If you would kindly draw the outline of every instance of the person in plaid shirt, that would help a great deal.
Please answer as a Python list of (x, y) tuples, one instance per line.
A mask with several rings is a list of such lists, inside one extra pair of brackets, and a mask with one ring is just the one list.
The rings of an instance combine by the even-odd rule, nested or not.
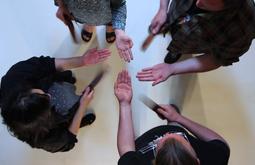
[[(160, 7), (149, 28), (152, 34), (156, 35), (164, 30), (165, 34), (168, 30), (171, 34), (172, 40), (167, 48), (168, 52), (165, 58), (165, 63), (158, 64), (152, 67), (146, 68), (139, 72), (138, 71), (137, 78), (141, 81), (153, 81), (152, 86), (164, 81), (172, 75), (188, 73), (203, 72), (213, 70), (218, 68), (221, 66), (227, 66), (239, 61), (239, 57), (249, 50), (249, 48), (255, 35), (255, 5), (253, 0), (172, 0), (172, 1), (168, 10), (169, 0), (160, 0)], [(182, 54), (198, 54), (200, 55), (178, 62), (176, 62)]]

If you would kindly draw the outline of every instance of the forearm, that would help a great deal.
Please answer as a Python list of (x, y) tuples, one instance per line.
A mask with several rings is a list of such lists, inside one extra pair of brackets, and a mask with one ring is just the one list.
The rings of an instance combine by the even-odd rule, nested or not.
[(169, 3), (170, 0), (160, 0), (160, 6), (159, 10), (161, 10), (167, 12)]
[(130, 151), (135, 151), (134, 134), (133, 124), (132, 119), (131, 105), (129, 104), (122, 104), (120, 103), (119, 122), (117, 140), (117, 144), (120, 157), (121, 156), (127, 152)]
[(81, 105), (76, 112), (73, 118), (72, 122), (69, 127), (70, 128), (68, 128), (71, 133), (75, 135), (77, 135), (80, 127), (81, 121), (84, 115), (84, 111), (85, 107), (81, 107)]
[(208, 54), (204, 54), (206, 55), (196, 56), (198, 57), (189, 58), (189, 59), (174, 63), (175, 64), (170, 64), (171, 69), (175, 70), (174, 71), (174, 74), (180, 74), (191, 73), (204, 72), (216, 69), (220, 67), (221, 66), (213, 56)]
[(227, 142), (218, 134), (212, 130), (193, 121), (181, 115), (179, 115), (176, 119), (175, 123), (176, 122), (180, 124), (186, 128), (189, 131), (193, 134), (200, 139), (204, 141), (219, 140), (220, 140), (226, 143), (227, 145)]
[(124, 31), (125, 29), (126, 24), (127, 12), (126, 5), (126, 1), (124, 1), (120, 6), (114, 7), (111, 8), (112, 12), (112, 23), (113, 29), (120, 29)]
[(84, 66), (84, 63), (83, 58), (81, 55), (80, 57), (64, 58), (56, 58), (55, 61), (55, 66), (58, 71), (62, 71), (71, 69), (79, 67)]

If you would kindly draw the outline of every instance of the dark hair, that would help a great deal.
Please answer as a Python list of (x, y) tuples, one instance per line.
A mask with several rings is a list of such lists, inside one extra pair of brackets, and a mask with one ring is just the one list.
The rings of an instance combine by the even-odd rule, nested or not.
[(241, 7), (244, 2), (244, 0), (223, 0), (225, 10), (226, 9), (231, 9)]
[(49, 97), (43, 94), (31, 93), (31, 89), (27, 88), (18, 91), (16, 90), (12, 91), (8, 97), (3, 104), (1, 113), (3, 118), (3, 121), (7, 126), (14, 136), (23, 141), (25, 141), (32, 146), (38, 141), (38, 139), (42, 138), (48, 134), (50, 128), (52, 123), (51, 116), (51, 112), (49, 100)]
[(175, 165), (198, 165), (199, 163), (197, 159), (187, 150), (185, 146), (175, 139), (171, 139), (173, 138), (166, 140), (163, 145), (162, 148), (160, 148), (156, 156), (156, 157), (155, 161), (156, 165), (170, 165), (168, 164)]

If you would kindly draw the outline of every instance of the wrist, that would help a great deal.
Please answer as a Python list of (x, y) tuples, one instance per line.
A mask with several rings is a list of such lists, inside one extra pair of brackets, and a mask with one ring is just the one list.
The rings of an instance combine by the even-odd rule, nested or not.
[(122, 107), (130, 107), (131, 105), (131, 103), (127, 101), (123, 101), (119, 102), (119, 105)]
[(120, 36), (125, 34), (125, 31), (121, 29), (115, 29), (114, 32), (115, 30), (116, 37)]
[(168, 65), (168, 69), (171, 73), (170, 77), (172, 75), (174, 75), (178, 74), (178, 68), (177, 70), (178, 63), (177, 61), (177, 63), (169, 64)]
[(166, 14), (167, 12), (167, 8), (168, 10), (167, 6), (161, 6), (160, 4), (160, 7), (158, 11), (158, 13)]
[(87, 53), (83, 54), (85, 55), (79, 57), (79, 61), (81, 62), (80, 66), (85, 66), (89, 65), (87, 57)]

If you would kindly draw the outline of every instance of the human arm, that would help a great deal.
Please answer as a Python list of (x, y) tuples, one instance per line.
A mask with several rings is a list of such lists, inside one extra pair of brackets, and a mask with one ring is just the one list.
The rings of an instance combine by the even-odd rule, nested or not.
[(111, 0), (112, 19), (112, 25), (116, 35), (116, 46), (118, 50), (118, 52), (121, 58), (128, 62), (130, 62), (130, 60), (133, 60), (133, 57), (131, 49), (133, 45), (132, 39), (125, 33), (126, 20), (127, 16), (126, 17), (127, 12), (126, 7), (126, 2), (125, 0), (120, 3), (121, 0)]
[(96, 48), (92, 48), (94, 49), (91, 49), (86, 52), (81, 56), (77, 57), (65, 58), (56, 58), (55, 61), (55, 66), (58, 71), (62, 71), (71, 69), (75, 68), (89, 65), (98, 63), (104, 61), (110, 56), (111, 52), (107, 49), (96, 50), (98, 49)]
[(177, 112), (173, 106), (169, 105), (160, 105), (162, 108), (157, 109), (157, 112), (163, 115), (168, 121), (169, 122), (176, 122), (180, 124), (186, 128), (189, 131), (201, 140), (208, 142), (209, 141), (215, 140), (219, 140), (227, 144), (227, 142), (218, 134), (212, 130), (204, 126), (200, 125), (200, 124), (185, 117), (178, 113)]
[(77, 135), (77, 134), (79, 130), (82, 118), (83, 118), (87, 108), (88, 104), (89, 104), (93, 97), (93, 92), (94, 94), (93, 89), (91, 92), (89, 87), (87, 87), (83, 95), (80, 100), (80, 104), (78, 109), (75, 114), (72, 120), (71, 124), (70, 124), (68, 129), (72, 134)]
[(73, 20), (73, 16), (69, 14), (71, 13), (66, 9), (66, 7), (63, 1), (63, 0), (54, 0), (55, 5), (59, 6), (58, 7), (58, 9), (56, 13), (56, 17), (62, 21), (65, 25), (68, 25), (68, 23), (66, 19), (68, 18), (69, 20)]
[(168, 6), (169, 4), (169, 0), (160, 0), (160, 7), (158, 11), (151, 22), (150, 29), (150, 30), (152, 33), (152, 34), (156, 35), (159, 31), (162, 26), (166, 21), (167, 17)]
[(132, 90), (131, 79), (127, 71), (123, 71), (118, 74), (118, 77), (116, 83), (115, 81), (114, 90), (115, 96), (117, 97), (119, 104), (119, 122), (117, 140), (117, 144), (120, 157), (121, 156), (130, 151), (135, 151), (135, 146), (134, 139), (135, 141), (134, 134), (133, 124), (132, 117), (131, 106), (132, 94)]
[(191, 73), (204, 72), (216, 69), (222, 65), (217, 61), (213, 55), (209, 54), (204, 54), (206, 55), (202, 55), (195, 57), (194, 57), (178, 62), (172, 64), (168, 64), (164, 63), (158, 64), (152, 67), (146, 68), (139, 72), (138, 72), (136, 77), (141, 81), (153, 81), (153, 86), (166, 80), (171, 76), (180, 74)]

